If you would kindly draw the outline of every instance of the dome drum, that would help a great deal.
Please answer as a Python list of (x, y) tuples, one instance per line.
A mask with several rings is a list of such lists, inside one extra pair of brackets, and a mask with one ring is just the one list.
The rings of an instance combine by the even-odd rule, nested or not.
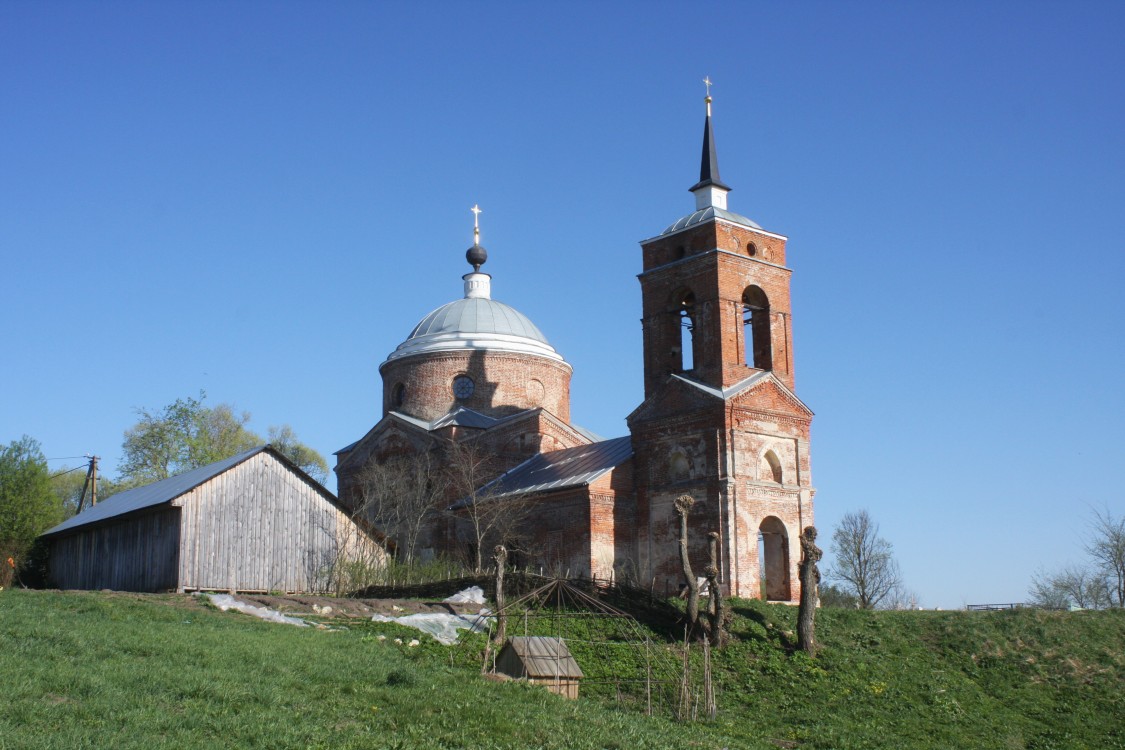
[(570, 419), (569, 398), (571, 367), (563, 361), (513, 352), (465, 350), (433, 352), (385, 362), (381, 367), (384, 399), (383, 414), (396, 411), (431, 422), (459, 406), (498, 418), (533, 408), (541, 407), (566, 421)]

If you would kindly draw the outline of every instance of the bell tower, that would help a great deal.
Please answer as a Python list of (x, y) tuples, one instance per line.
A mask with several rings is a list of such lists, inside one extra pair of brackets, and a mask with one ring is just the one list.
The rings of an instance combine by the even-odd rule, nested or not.
[(750, 219), (728, 210), (729, 187), (720, 178), (713, 124), (709, 79), (699, 181), (691, 187), (696, 209), (653, 238), (642, 241), (642, 322), (644, 353), (644, 402), (628, 418), (634, 446), (638, 512), (638, 554), (641, 571), (666, 588), (680, 584), (671, 501), (686, 492), (697, 499), (691, 517), (693, 571), (703, 571), (706, 534), (720, 532), (722, 555), (720, 579), (735, 595), (790, 601), (800, 598), (796, 570), (801, 529), (812, 522), (812, 489), (809, 476), (808, 437), (812, 414), (794, 394), (790, 270), (786, 265), (786, 236), (765, 230)]

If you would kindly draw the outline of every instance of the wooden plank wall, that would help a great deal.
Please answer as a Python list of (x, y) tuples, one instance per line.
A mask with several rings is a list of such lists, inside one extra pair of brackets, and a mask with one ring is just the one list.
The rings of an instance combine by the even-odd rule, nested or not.
[(169, 590), (177, 588), (180, 512), (179, 508), (167, 508), (110, 524), (98, 525), (75, 534), (54, 540), (51, 544), (50, 569), (54, 585), (62, 589), (106, 589), (148, 592)]
[(260, 453), (172, 502), (182, 508), (179, 576), (181, 589), (280, 592), (320, 592), (329, 589), (331, 568), (337, 561), (367, 549), (370, 544), (347, 515), (330, 502), (322, 494), (269, 453)]

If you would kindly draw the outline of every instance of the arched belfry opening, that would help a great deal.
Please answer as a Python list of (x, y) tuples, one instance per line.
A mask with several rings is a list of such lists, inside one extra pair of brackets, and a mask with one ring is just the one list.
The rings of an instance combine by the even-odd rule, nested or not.
[(788, 533), (782, 521), (773, 515), (764, 519), (759, 527), (758, 544), (758, 563), (762, 597), (769, 601), (790, 601), (789, 556)]
[(772, 356), (769, 301), (765, 293), (760, 287), (751, 285), (745, 289), (742, 300), (743, 316), (743, 331), (745, 362), (748, 366), (764, 370), (772, 370)]
[(695, 356), (694, 339), (696, 308), (695, 294), (690, 291), (685, 290), (676, 295), (675, 313), (679, 324), (679, 350), (680, 360), (678, 369), (684, 372), (691, 371), (694, 367)]

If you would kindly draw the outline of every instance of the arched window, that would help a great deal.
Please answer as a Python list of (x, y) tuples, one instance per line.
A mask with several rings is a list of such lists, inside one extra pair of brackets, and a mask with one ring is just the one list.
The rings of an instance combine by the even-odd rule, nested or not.
[(783, 523), (777, 517), (771, 516), (763, 520), (759, 528), (758, 545), (758, 561), (762, 598), (771, 601), (790, 601), (788, 533)]
[(772, 369), (772, 356), (770, 334), (770, 322), (769, 303), (765, 293), (759, 286), (749, 286), (744, 292), (742, 301), (743, 311), (743, 332), (745, 359), (747, 365), (758, 369), (767, 370)]
[(669, 479), (674, 482), (685, 480), (689, 478), (690, 470), (690, 466), (687, 456), (681, 451), (675, 451), (672, 455), (669, 461)]
[(691, 371), (694, 366), (694, 337), (695, 297), (692, 292), (688, 291), (679, 295), (676, 307), (680, 330), (680, 371)]
[(757, 247), (753, 241), (747, 243), (746, 249), (747, 255), (753, 257), (757, 255)]
[(783, 476), (781, 464), (776, 454), (771, 450), (765, 453), (762, 458), (760, 476), (762, 480), (775, 482), (779, 484), (783, 484)]
[(400, 407), (403, 405), (405, 398), (405, 385), (401, 382), (394, 385), (391, 395), (391, 407)]

